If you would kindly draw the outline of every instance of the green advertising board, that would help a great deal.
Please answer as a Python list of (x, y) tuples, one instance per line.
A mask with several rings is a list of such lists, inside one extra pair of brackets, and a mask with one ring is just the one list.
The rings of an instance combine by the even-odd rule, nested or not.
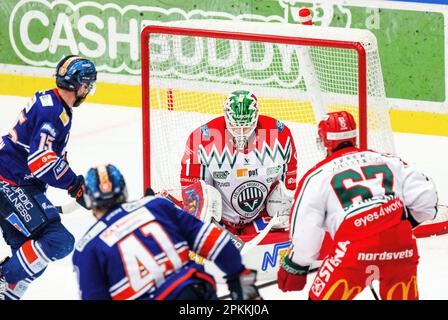
[(29, 66), (41, 68), (48, 73), (62, 56), (69, 54), (80, 54), (93, 60), (101, 71), (109, 74), (118, 82), (127, 83), (127, 78), (136, 80), (140, 73), (140, 30), (153, 21), (172, 21), (190, 19), (237, 19), (249, 21), (288, 23), (298, 23), (298, 8), (308, 6), (313, 14), (313, 21), (316, 25), (368, 29), (377, 37), (387, 98), (414, 101), (414, 105), (420, 101), (433, 102), (437, 112), (448, 113), (446, 103), (446, 57), (445, 23), (447, 12), (446, 6), (434, 6), (382, 1), (326, 1), (319, 4), (313, 1), (277, 0), (220, 1), (216, 0), (163, 1), (155, 0), (105, 0), (95, 1), (63, 0), (5, 0), (0, 5), (0, 73), (28, 74)]

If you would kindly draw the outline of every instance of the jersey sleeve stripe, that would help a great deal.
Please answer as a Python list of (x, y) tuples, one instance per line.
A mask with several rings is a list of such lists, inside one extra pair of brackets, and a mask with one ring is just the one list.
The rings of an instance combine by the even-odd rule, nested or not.
[[(37, 273), (45, 269), (49, 262), (37, 252), (33, 244), (34, 240), (29, 240), (23, 244), (18, 251), (18, 256), (22, 259), (19, 259), (24, 268), (27, 272), (29, 274), (32, 276)], [(32, 273), (30, 274), (29, 269)]]
[(211, 228), (211, 225), (209, 224), (204, 224), (201, 228), (196, 236), (196, 238), (192, 249), (196, 252), (198, 251), (198, 249), (203, 241), (204, 236), (207, 234), (209, 228)]
[(33, 174), (37, 176), (41, 176), (51, 168), (55, 163), (58, 158), (55, 152), (48, 150), (47, 149), (44, 153), (40, 154), (36, 157), (33, 157), (33, 159), (28, 160), (28, 165), (30, 170)]
[(198, 249), (197, 253), (202, 256), (208, 258), (213, 249), (219, 242), (219, 240), (223, 233), (223, 231), (215, 227), (212, 227), (202, 244)]
[(225, 245), (229, 242), (230, 238), (230, 237), (226, 232), (222, 232), (215, 245), (213, 250), (211, 250), (210, 255), (210, 260), (214, 261), (221, 251)]

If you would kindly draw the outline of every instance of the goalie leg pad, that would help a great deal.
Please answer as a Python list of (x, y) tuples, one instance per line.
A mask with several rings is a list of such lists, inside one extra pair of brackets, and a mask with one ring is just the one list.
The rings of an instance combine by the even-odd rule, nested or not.
[(222, 216), (222, 198), (220, 192), (215, 188), (205, 183), (205, 182), (201, 180), (193, 184), (182, 190), (182, 195), (184, 202), (184, 210), (195, 216), (199, 219), (205, 222), (220, 221)]

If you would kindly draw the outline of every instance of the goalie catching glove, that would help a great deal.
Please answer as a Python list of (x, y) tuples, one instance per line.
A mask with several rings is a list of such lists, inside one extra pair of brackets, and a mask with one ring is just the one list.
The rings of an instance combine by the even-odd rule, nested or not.
[(245, 269), (239, 274), (233, 277), (226, 277), (225, 276), (232, 300), (262, 300), (262, 299), (256, 286), (255, 285), (257, 273), (255, 270)]
[(277, 214), (277, 222), (273, 225), (272, 230), (285, 230), (289, 228), (289, 223), (290, 213), (293, 202), (294, 197), (293, 192), (287, 189), (285, 185), (282, 181), (278, 181), (272, 188), (266, 199), (266, 210), (269, 216), (272, 218)]
[(200, 180), (182, 190), (182, 194), (184, 206), (183, 209), (202, 221), (208, 223), (215, 221), (220, 222), (222, 215), (222, 198), (220, 192), (215, 188), (207, 184), (204, 181)]

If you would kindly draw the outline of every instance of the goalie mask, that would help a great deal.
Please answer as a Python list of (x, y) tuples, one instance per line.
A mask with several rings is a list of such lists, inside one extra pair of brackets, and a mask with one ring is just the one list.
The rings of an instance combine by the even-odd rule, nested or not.
[(318, 146), (319, 144), (323, 150), (325, 148), (329, 151), (336, 151), (341, 144), (345, 142), (350, 142), (354, 146), (356, 146), (357, 132), (356, 127), (356, 123), (352, 115), (345, 111), (336, 112), (328, 113), (324, 119), (319, 122), (318, 129)]
[(237, 149), (242, 150), (247, 147), (249, 138), (254, 132), (258, 122), (259, 111), (257, 99), (255, 95), (249, 91), (239, 90), (231, 93), (224, 103), (224, 113), (227, 130), (232, 134)]

